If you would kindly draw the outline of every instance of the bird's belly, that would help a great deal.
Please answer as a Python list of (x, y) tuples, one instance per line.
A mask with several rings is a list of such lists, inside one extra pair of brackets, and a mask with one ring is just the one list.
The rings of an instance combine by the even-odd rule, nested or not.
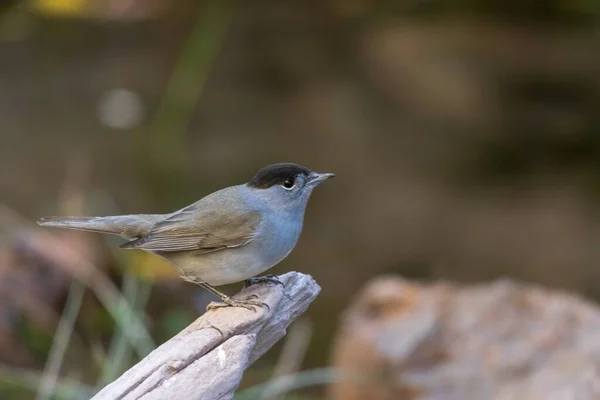
[(266, 271), (286, 257), (293, 247), (286, 249), (282, 248), (277, 251), (272, 251), (267, 253), (259, 251), (255, 246), (248, 245), (243, 247), (223, 250), (210, 253), (205, 253), (201, 254), (193, 252), (189, 252), (175, 257), (171, 260), (175, 267), (184, 275), (196, 278), (215, 286), (224, 285), (245, 280), (260, 274)]

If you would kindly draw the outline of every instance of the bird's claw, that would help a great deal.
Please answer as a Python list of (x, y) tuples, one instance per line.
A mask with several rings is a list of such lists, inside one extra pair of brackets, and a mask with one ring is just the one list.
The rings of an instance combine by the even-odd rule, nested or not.
[(250, 278), (245, 280), (244, 283), (244, 289), (250, 286), (261, 283), (272, 283), (282, 285), (285, 289), (285, 287), (284, 283), (279, 280), (278, 276), (271, 274), (268, 275)]

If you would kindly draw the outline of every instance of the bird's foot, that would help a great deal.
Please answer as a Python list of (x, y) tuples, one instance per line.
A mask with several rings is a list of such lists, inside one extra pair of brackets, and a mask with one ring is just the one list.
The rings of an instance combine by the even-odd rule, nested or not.
[(244, 289), (250, 286), (261, 283), (272, 283), (282, 285), (285, 289), (285, 287), (284, 283), (279, 280), (278, 276), (271, 274), (268, 275), (250, 278), (245, 280), (244, 283), (243, 289), (244, 287)]
[(194, 277), (186, 276), (182, 276), (182, 280), (183, 279), (189, 282), (194, 283), (206, 289), (218, 297), (223, 301), (221, 302), (211, 302), (207, 307), (207, 311), (218, 308), (227, 307), (242, 307), (256, 312), (255, 306), (261, 307), (266, 306), (270, 310), (269, 305), (263, 302), (258, 301), (249, 299), (252, 297), (258, 298), (258, 296), (252, 294), (247, 300), (236, 300), (224, 294), (217, 290), (209, 284)]
[[(245, 300), (236, 300), (229, 297), (224, 297), (222, 302), (212, 302), (207, 306), (207, 310), (212, 310), (217, 308), (230, 307), (242, 307), (254, 311), (256, 306), (261, 307), (265, 306), (270, 311), (269, 305), (265, 303), (260, 301), (247, 299)], [(257, 298), (257, 296), (251, 295)]]

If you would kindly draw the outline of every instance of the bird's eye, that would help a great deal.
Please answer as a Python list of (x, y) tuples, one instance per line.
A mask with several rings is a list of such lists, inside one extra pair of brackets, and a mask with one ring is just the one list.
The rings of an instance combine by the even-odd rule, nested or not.
[(282, 187), (287, 190), (290, 190), (294, 188), (295, 184), (295, 183), (294, 179), (290, 179), (292, 178), (288, 179), (287, 179), (283, 182)]

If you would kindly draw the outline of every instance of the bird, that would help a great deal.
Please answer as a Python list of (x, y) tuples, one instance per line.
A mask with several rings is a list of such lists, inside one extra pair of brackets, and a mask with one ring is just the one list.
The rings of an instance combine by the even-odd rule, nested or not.
[(314, 188), (321, 183), (336, 175), (332, 173), (318, 173), (296, 163), (285, 162), (272, 164), (262, 168), (248, 182), (220, 189), (183, 208), (168, 214), (144, 214), (105, 216), (56, 216), (44, 217), (37, 221), (40, 226), (70, 229), (117, 235), (127, 240), (119, 248), (142, 250), (163, 258), (177, 270), (182, 279), (200, 286), (220, 298), (222, 303), (211, 303), (208, 308), (235, 306), (251, 309), (265, 304), (252, 300), (236, 300), (219, 291), (214, 287), (244, 281), (245, 286), (265, 282), (280, 283), (274, 275), (258, 276), (286, 258), (296, 246), (301, 234), (308, 201)]

